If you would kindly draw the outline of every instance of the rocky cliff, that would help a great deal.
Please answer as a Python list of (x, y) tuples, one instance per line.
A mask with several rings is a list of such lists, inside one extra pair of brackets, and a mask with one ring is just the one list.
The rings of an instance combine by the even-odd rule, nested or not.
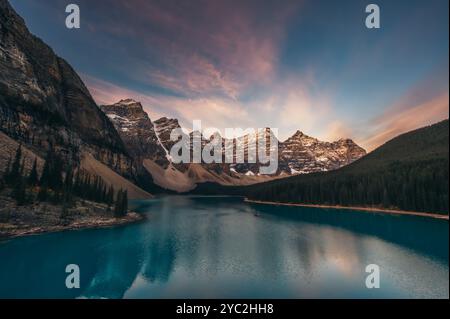
[(38, 154), (44, 155), (50, 144), (68, 161), (79, 163), (81, 154), (85, 152), (91, 153), (99, 160), (124, 175), (132, 176), (132, 168), (130, 159), (119, 135), (107, 117), (96, 104), (81, 79), (65, 60), (57, 56), (49, 46), (29, 32), (23, 19), (18, 16), (6, 0), (0, 0), (0, 130), (12, 138), (25, 144)]

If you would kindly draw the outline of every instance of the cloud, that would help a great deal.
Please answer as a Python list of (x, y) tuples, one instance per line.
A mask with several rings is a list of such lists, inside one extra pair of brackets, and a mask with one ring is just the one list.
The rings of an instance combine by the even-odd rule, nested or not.
[(365, 126), (357, 125), (354, 130), (358, 141), (369, 151), (374, 149), (391, 139), (403, 133), (422, 127), (436, 123), (449, 117), (448, 62), (439, 64), (390, 105), (384, 106), (381, 114), (371, 119), (367, 120)]
[[(437, 78), (415, 87), (394, 104), (389, 106), (389, 101), (399, 93), (388, 88), (377, 97), (366, 106), (357, 103), (376, 90), (346, 92), (347, 87), (340, 84), (355, 83), (352, 74), (364, 75), (368, 72), (357, 59), (350, 59), (345, 72), (334, 72), (331, 80), (323, 76), (326, 57), (317, 52), (318, 58), (306, 66), (287, 68), (283, 64), (284, 42), (290, 23), (301, 7), (300, 1), (269, 1), (261, 5), (260, 1), (213, 1), (199, 0), (183, 2), (169, 0), (135, 1), (107, 3), (81, 0), (87, 7), (96, 6), (94, 12), (109, 12), (87, 21), (93, 27), (89, 29), (99, 41), (101, 49), (113, 50), (114, 59), (106, 55), (102, 65), (104, 70), (97, 73), (127, 86), (118, 85), (85, 75), (86, 82), (96, 100), (106, 104), (130, 97), (141, 101), (152, 119), (164, 116), (177, 118), (185, 127), (190, 127), (194, 119), (201, 119), (204, 126), (254, 128), (266, 127), (279, 128), (279, 139), (285, 139), (299, 129), (312, 136), (329, 141), (348, 137), (370, 150), (396, 135), (449, 116), (444, 109), (445, 96), (442, 92), (442, 78)], [(367, 120), (369, 114), (374, 114), (374, 107), (379, 107), (381, 115)], [(404, 86), (416, 80), (410, 77)], [(356, 50), (354, 54), (363, 55), (360, 51)], [(381, 63), (374, 57), (375, 65)], [(315, 78), (316, 73), (321, 82)]]
[(98, 105), (104, 105), (113, 104), (123, 99), (131, 98), (142, 103), (150, 117), (153, 120), (163, 117), (170, 113), (170, 109), (165, 112), (159, 112), (158, 108), (153, 106), (160, 104), (160, 98), (150, 95), (143, 94), (134, 90), (124, 88), (115, 84), (84, 74), (80, 74), (80, 75), (85, 83), (94, 99)]
[[(390, 25), (389, 30), (378, 32), (366, 31), (361, 20), (362, 11), (350, 4), (336, 16), (336, 11), (341, 5), (299, 0), (199, 0), (181, 1), (175, 0), (77, 1), (82, 11), (82, 28), (74, 32), (63, 28), (66, 0), (43, 0), (16, 5), (27, 9), (30, 25), (78, 70), (84, 72), (83, 77), (98, 104), (110, 104), (126, 97), (141, 101), (152, 120), (165, 116), (177, 118), (183, 126), (190, 127), (193, 119), (201, 119), (204, 126), (254, 128), (268, 127), (277, 128), (282, 141), (298, 130), (323, 140), (332, 141), (342, 137), (351, 138), (366, 148), (372, 149), (398, 134), (448, 117), (448, 27), (448, 19), (440, 8), (449, 6), (437, 3), (430, 6), (414, 5), (406, 11), (401, 5), (390, 7), (398, 19), (384, 21)], [(438, 69), (438, 76), (425, 78), (434, 66)], [(418, 79), (423, 79), (422, 83), (411, 88)], [(35, 19), (37, 11), (42, 18)]]
[(180, 97), (169, 96), (160, 94), (152, 94), (150, 95), (138, 92), (134, 90), (123, 88), (115, 84), (86, 75), (81, 75), (95, 100), (99, 105), (104, 104), (112, 104), (122, 99), (131, 98), (142, 103), (144, 109), (153, 121), (164, 116), (178, 119), (181, 125), (189, 130), (192, 129), (192, 120), (202, 120), (202, 127), (215, 127), (221, 130), (227, 127), (235, 127), (232, 125), (244, 125), (244, 127), (251, 127), (250, 116), (242, 105), (235, 101), (231, 100), (225, 100), (214, 98), (203, 98), (187, 99)]
[(362, 141), (362, 145), (366, 147), (368, 150), (372, 150), (389, 140), (403, 133), (428, 125), (433, 124), (444, 119), (448, 119), (449, 115), (449, 93), (447, 92), (426, 101), (412, 106), (412, 107), (396, 112), (391, 109), (374, 121), (374, 134), (370, 137)]
[[(272, 84), (270, 88), (258, 95), (252, 96), (252, 101), (245, 105), (249, 112), (254, 118), (254, 122), (259, 127), (266, 126), (279, 129), (279, 138), (283, 140), (290, 136), (299, 129), (310, 135), (319, 136), (323, 129), (330, 121), (334, 121), (336, 115), (333, 110), (333, 99), (331, 93), (325, 90), (320, 90), (317, 82), (312, 73), (307, 73), (302, 76), (287, 76)], [(314, 94), (317, 90), (321, 94)]]
[(353, 136), (354, 134), (353, 129), (352, 131), (351, 126), (344, 122), (340, 120), (337, 120), (333, 121), (327, 125), (326, 130), (323, 134), (319, 136), (320, 139), (328, 141), (336, 141), (342, 138), (347, 138)]
[[(103, 39), (102, 44), (124, 55), (128, 63), (111, 63), (110, 67), (130, 79), (150, 86), (170, 91), (175, 94), (190, 98), (210, 96), (237, 99), (242, 92), (252, 86), (270, 82), (276, 74), (281, 45), (287, 24), (299, 6), (300, 1), (286, 1), (282, 3), (270, 2), (263, 5), (258, 1), (207, 1), (199, 0), (181, 4), (177, 1), (149, 1), (137, 0), (133, 1), (108, 3), (85, 3), (89, 7), (96, 6), (96, 12), (108, 9), (109, 15), (103, 15), (94, 21), (89, 22), (90, 30)], [(117, 19), (119, 12), (121, 19)]]
[(329, 97), (323, 92), (320, 99), (315, 100), (309, 93), (311, 80), (299, 81), (287, 80), (273, 87), (271, 91), (259, 96), (255, 96), (250, 102), (246, 103), (226, 97), (205, 97), (187, 98), (154, 93), (148, 94), (129, 89), (83, 74), (82, 77), (94, 98), (98, 104), (111, 104), (126, 98), (131, 98), (140, 101), (152, 120), (165, 116), (176, 118), (180, 121), (180, 124), (188, 129), (192, 127), (192, 120), (202, 120), (202, 127), (214, 127), (222, 131), (226, 128), (260, 128), (269, 127), (278, 129), (280, 139), (285, 139), (299, 129), (303, 130), (313, 135), (317, 127), (324, 127), (333, 113), (328, 102)]

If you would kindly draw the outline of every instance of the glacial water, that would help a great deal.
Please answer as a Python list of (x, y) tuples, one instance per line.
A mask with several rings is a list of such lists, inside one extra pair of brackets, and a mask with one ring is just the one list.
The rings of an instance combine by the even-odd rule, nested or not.
[[(272, 206), (244, 203), (241, 198), (168, 196), (152, 200), (131, 202), (133, 209), (147, 217), (144, 222), (114, 228), (82, 230), (31, 236), (0, 242), (0, 298), (449, 298), (449, 226), (447, 221), (414, 216), (398, 216), (345, 210)], [(67, 264), (77, 264), (80, 269), (80, 289), (68, 289), (65, 284), (67, 274), (65, 270)], [(370, 264), (377, 264), (380, 270), (380, 288), (366, 288), (366, 267)]]

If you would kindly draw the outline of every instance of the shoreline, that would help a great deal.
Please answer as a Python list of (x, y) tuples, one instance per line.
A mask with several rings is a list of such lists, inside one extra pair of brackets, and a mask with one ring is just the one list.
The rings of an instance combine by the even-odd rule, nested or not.
[(134, 223), (145, 221), (145, 216), (134, 212), (128, 212), (126, 216), (119, 218), (112, 217), (110, 218), (106, 218), (102, 217), (94, 220), (84, 220), (72, 223), (68, 225), (37, 226), (28, 228), (18, 229), (12, 229), (8, 232), (3, 229), (0, 233), (0, 242), (21, 237), (58, 232), (79, 230), (98, 229), (122, 226)]
[(112, 227), (124, 225), (145, 220), (146, 216), (136, 213), (131, 209), (127, 210), (127, 215), (120, 217), (115, 217), (113, 213), (112, 208), (105, 204), (87, 200), (77, 199), (69, 206), (65, 208), (61, 203), (38, 202), (34, 202), (24, 205), (17, 205), (16, 201), (4, 193), (0, 193), (0, 242), (2, 241), (25, 236), (66, 231)]
[(303, 207), (316, 208), (341, 209), (360, 211), (376, 213), (381, 213), (395, 215), (400, 215), (419, 216), (426, 217), (443, 220), (449, 220), (449, 215), (446, 215), (434, 213), (429, 213), (409, 211), (405, 211), (399, 210), (368, 207), (347, 206), (331, 205), (308, 204), (292, 203), (274, 202), (268, 201), (264, 201), (252, 200), (245, 197), (244, 202), (258, 204), (281, 206)]

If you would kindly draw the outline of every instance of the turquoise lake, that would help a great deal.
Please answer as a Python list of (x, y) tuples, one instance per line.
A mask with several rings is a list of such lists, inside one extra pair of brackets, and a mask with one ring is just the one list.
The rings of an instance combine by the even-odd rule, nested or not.
[[(0, 242), (0, 298), (449, 298), (449, 221), (413, 216), (400, 216), (344, 210), (260, 205), (245, 203), (241, 198), (225, 197), (203, 197), (167, 196), (147, 201), (134, 201), (129, 206), (148, 218), (143, 222), (120, 227), (74, 231), (31, 236)], [(81, 288), (67, 289), (65, 267), (69, 264), (77, 264), (80, 269)], [(365, 269), (371, 263), (380, 267), (380, 288), (368, 289), (365, 284), (367, 274)]]

